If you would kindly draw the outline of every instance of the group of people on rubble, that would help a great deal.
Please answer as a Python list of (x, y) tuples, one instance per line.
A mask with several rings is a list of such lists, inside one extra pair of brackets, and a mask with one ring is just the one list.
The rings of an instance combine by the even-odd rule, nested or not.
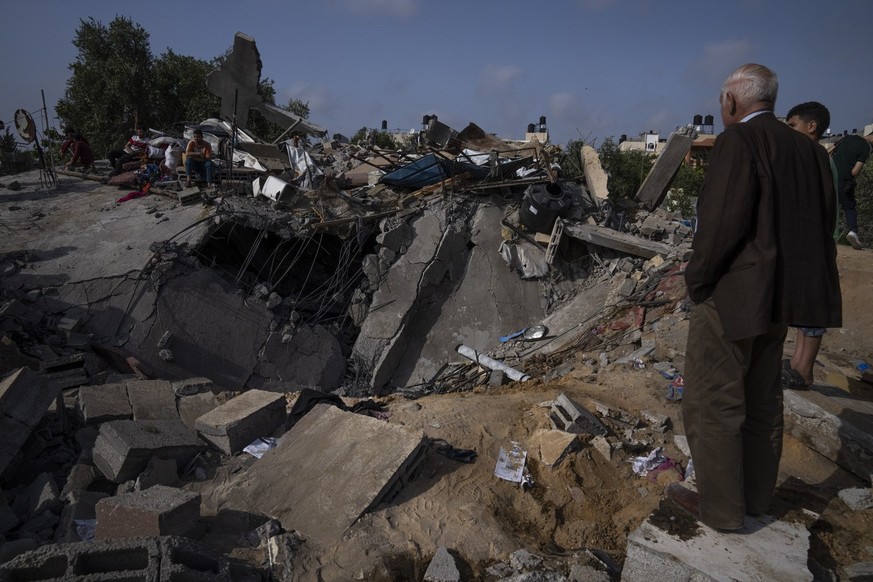
[[(110, 175), (120, 174), (132, 165), (138, 168), (143, 167), (153, 159), (161, 159), (158, 168), (161, 176), (173, 176), (183, 159), (183, 152), (178, 140), (167, 138), (159, 138), (157, 144), (147, 138), (144, 127), (138, 127), (122, 148), (110, 150), (106, 156), (112, 168)], [(195, 129), (184, 151), (186, 186), (191, 188), (193, 176), (203, 176), (209, 188), (213, 186), (214, 178), (213, 155), (211, 145), (204, 138), (201, 129)], [(71, 170), (81, 166), (85, 172), (96, 172), (94, 153), (86, 138), (71, 127), (65, 129), (65, 141), (61, 144), (60, 152), (62, 156), (70, 152), (71, 158), (65, 165), (65, 169)]]

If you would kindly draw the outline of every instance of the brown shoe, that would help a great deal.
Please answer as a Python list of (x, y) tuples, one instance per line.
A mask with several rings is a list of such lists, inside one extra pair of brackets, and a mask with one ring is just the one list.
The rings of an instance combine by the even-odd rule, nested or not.
[(678, 483), (671, 483), (666, 490), (666, 494), (668, 498), (673, 504), (704, 524), (719, 532), (726, 533), (733, 532), (743, 528), (743, 524), (733, 527), (720, 527), (714, 526), (703, 521), (700, 516), (700, 494), (696, 492), (684, 487)]
[(700, 494), (685, 487), (677, 483), (670, 483), (666, 489), (667, 498), (677, 507), (692, 515), (695, 519), (700, 520)]

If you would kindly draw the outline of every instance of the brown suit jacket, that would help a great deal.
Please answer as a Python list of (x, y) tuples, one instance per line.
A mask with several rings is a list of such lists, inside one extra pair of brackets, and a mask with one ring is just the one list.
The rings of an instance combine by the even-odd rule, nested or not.
[(837, 327), (841, 325), (841, 297), (836, 261), (836, 247), (832, 235), (836, 206), (829, 161), (824, 148), (780, 121), (769, 111), (747, 121), (730, 126), (716, 140), (698, 204), (698, 228), (693, 241), (693, 255), (686, 269), (685, 277), (691, 300), (698, 304), (712, 296), (728, 339), (733, 341), (760, 335), (772, 323), (814, 327)]

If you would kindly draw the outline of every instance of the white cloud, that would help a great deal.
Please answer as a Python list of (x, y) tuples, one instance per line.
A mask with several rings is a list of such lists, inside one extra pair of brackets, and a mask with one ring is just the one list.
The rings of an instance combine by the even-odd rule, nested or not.
[(389, 15), (403, 18), (411, 16), (418, 12), (418, 0), (332, 0), (332, 3), (339, 8), (351, 13), (369, 15)]
[(311, 84), (304, 82), (295, 82), (287, 91), (288, 99), (298, 99), (309, 105), (311, 114), (329, 114), (334, 108), (334, 103), (329, 91), (326, 87)]
[(716, 43), (710, 44), (703, 47), (703, 53), (691, 63), (688, 74), (692, 78), (703, 82), (706, 87), (715, 84), (720, 84), (728, 74), (739, 66), (748, 62), (753, 52), (753, 47), (751, 41), (742, 39), (732, 39)]
[(482, 71), (480, 79), (480, 88), (487, 91), (502, 90), (514, 87), (515, 83), (522, 77), (523, 72), (519, 67), (512, 65), (487, 65)]

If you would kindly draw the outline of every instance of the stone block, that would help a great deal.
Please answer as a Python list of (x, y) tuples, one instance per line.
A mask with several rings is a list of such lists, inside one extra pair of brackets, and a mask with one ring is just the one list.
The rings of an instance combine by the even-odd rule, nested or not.
[(77, 409), (80, 417), (85, 425), (97, 424), (113, 420), (130, 419), (132, 415), (132, 410), (126, 386), (122, 383), (93, 386), (81, 386), (78, 392)]
[(125, 383), (132, 410), (134, 420), (162, 420), (179, 418), (177, 410), (175, 393), (171, 382), (164, 380), (132, 380)]
[(839, 498), (853, 511), (862, 511), (873, 508), (873, 489), (867, 488), (851, 488), (838, 491)]
[(807, 566), (810, 534), (803, 524), (775, 520), (769, 517), (755, 518), (747, 516), (745, 527), (736, 534), (724, 535), (703, 525), (695, 535), (688, 539), (681, 539), (660, 529), (647, 520), (628, 537), (627, 554), (622, 572), (622, 582), (649, 582), (653, 580), (666, 580), (687, 582), (709, 580), (776, 580), (811, 581), (813, 577)]
[(532, 439), (532, 445), (538, 448), (540, 460), (546, 465), (551, 467), (556, 466), (565, 455), (578, 441), (578, 435), (560, 430), (540, 430), (535, 433)]
[(20, 368), (4, 378), (0, 382), (0, 435), (4, 435), (0, 441), (0, 475), (6, 469), (59, 393), (59, 388), (47, 385), (39, 375), (28, 368)]
[(92, 464), (76, 463), (71, 469), (63, 488), (61, 492), (61, 497), (66, 498), (71, 494), (80, 491), (86, 490), (97, 477), (97, 470)]
[(228, 559), (194, 540), (173, 536), (155, 538), (133, 538), (102, 541), (50, 544), (23, 553), (0, 565), (0, 579), (42, 581), (77, 580), (91, 582), (104, 581), (170, 582), (175, 581), (198, 582), (231, 582), (230, 568)]
[(197, 419), (195, 426), (202, 438), (211, 443), (226, 454), (235, 454), (259, 437), (268, 436), (284, 423), (286, 416), (284, 394), (259, 390), (251, 390), (232, 399)]
[(171, 487), (157, 485), (146, 490), (102, 499), (96, 503), (97, 528), (95, 534), (95, 539), (100, 540), (171, 535), (185, 535), (197, 525), (200, 515), (200, 494)]
[(424, 575), (423, 581), (428, 582), (461, 582), (461, 575), (454, 558), (445, 547), (439, 547), (436, 551)]
[(141, 491), (157, 485), (173, 486), (179, 481), (178, 470), (178, 463), (173, 459), (161, 459), (157, 457), (152, 457), (149, 461), (146, 467), (136, 480), (135, 486), (135, 490)]
[(178, 409), (179, 415), (187, 427), (192, 430), (196, 430), (196, 420), (217, 407), (218, 403), (216, 397), (210, 390), (206, 392), (196, 393), (190, 395), (180, 396), (178, 399)]
[(205, 449), (205, 445), (180, 419), (143, 421), (127, 420), (111, 421), (103, 424), (94, 445), (93, 455), (94, 463), (108, 480), (118, 483), (134, 479), (144, 470), (150, 459), (154, 456), (164, 459), (175, 459), (183, 468), (199, 453)]

